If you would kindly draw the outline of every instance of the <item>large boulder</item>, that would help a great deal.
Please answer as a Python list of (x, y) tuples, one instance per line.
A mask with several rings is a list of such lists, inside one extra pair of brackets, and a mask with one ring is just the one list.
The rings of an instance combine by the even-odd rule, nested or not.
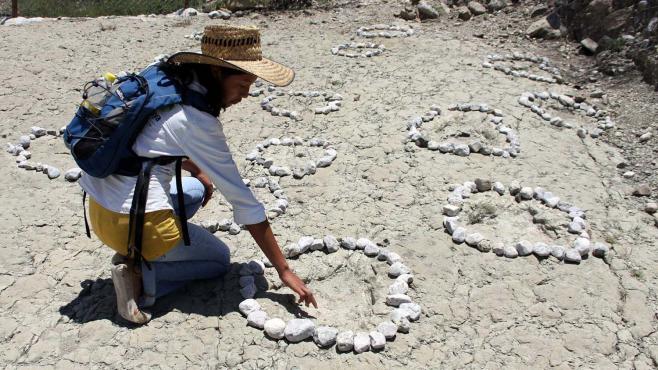
[(506, 0), (489, 0), (489, 1), (486, 5), (487, 9), (491, 12), (495, 12), (503, 9), (507, 7), (508, 4), (507, 4)]
[(561, 37), (562, 33), (560, 29), (556, 29), (552, 27), (546, 18), (541, 19), (536, 21), (530, 25), (526, 32), (527, 35), (531, 37), (538, 38), (552, 39)]
[(487, 12), (487, 10), (483, 5), (476, 1), (470, 1), (467, 6), (473, 15), (479, 15), (483, 14)]
[(429, 3), (430, 2), (420, 1), (417, 6), (418, 15), (421, 20), (433, 19), (437, 19), (441, 16), (449, 14), (450, 10), (447, 5), (440, 1)]
[(472, 16), (472, 15), (469, 9), (465, 6), (459, 6), (457, 9), (459, 19), (466, 21), (470, 19)]

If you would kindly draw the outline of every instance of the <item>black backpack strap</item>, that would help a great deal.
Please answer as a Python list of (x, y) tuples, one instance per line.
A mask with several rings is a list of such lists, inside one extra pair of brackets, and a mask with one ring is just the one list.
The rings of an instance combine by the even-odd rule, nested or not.
[(87, 217), (86, 208), (86, 198), (87, 194), (86, 191), (83, 190), (82, 204), (83, 206), (83, 214), (85, 225), (86, 235), (91, 239), (90, 229)]
[[(143, 234), (145, 214), (146, 202), (148, 195), (151, 171), (153, 166), (157, 164), (157, 160), (152, 159), (146, 160), (142, 163), (142, 168), (137, 178), (136, 184), (130, 211), (129, 222), (128, 244), (129, 248), (129, 254), (133, 257), (135, 266), (139, 267), (142, 260), (149, 270), (152, 268), (143, 256), (142, 252), (143, 240)], [(133, 231), (135, 237), (132, 239)]]
[(188, 229), (187, 217), (184, 200), (184, 196), (182, 184), (182, 166), (183, 156), (176, 159), (175, 175), (176, 177), (177, 196), (178, 208), (179, 212), (179, 216), (181, 224), (184, 243), (187, 247), (191, 244), (190, 241)]

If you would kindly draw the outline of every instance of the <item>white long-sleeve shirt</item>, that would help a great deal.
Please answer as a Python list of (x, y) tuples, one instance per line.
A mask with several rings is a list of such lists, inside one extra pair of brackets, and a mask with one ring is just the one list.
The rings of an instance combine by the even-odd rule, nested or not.
[[(150, 158), (162, 156), (186, 156), (211, 178), (212, 182), (232, 206), (235, 223), (248, 225), (258, 223), (266, 220), (265, 209), (243, 182), (226, 141), (222, 126), (218, 119), (191, 106), (178, 104), (160, 110), (150, 118), (134, 144), (133, 149), (138, 156)], [(130, 210), (137, 177), (114, 175), (103, 178), (96, 178), (85, 174), (80, 180), (80, 186), (103, 207), (114, 212), (127, 214)], [(175, 163), (162, 166), (154, 166), (150, 179), (148, 196), (146, 206), (146, 212), (173, 208), (169, 194), (170, 182), (175, 174)], [(205, 90), (203, 86), (193, 83), (195, 90)]]

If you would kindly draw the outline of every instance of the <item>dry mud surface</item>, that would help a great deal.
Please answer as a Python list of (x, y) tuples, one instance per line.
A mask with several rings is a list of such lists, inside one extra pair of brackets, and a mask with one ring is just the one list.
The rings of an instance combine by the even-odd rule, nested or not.
[[(247, 179), (257, 173), (244, 158), (261, 139), (286, 136), (323, 137), (339, 152), (334, 164), (300, 180), (286, 177), (280, 181), (290, 200), (288, 212), (272, 222), (282, 246), (305, 235), (365, 236), (400, 254), (416, 276), (410, 294), (423, 308), (422, 318), (380, 352), (357, 354), (318, 349), (312, 341), (293, 344), (267, 339), (262, 331), (249, 327), (236, 308), (240, 301), (237, 266), (224, 279), (199, 282), (156, 303), (153, 320), (144, 327), (127, 327), (117, 316), (109, 268), (111, 249), (85, 237), (79, 185), (17, 168), (11, 155), (0, 152), (0, 205), (0, 366), (8, 368), (30, 367), (85, 368), (109, 367), (302, 368), (654, 368), (658, 360), (658, 336), (656, 332), (657, 230), (651, 218), (628, 199), (629, 190), (615, 166), (623, 157), (601, 140), (579, 138), (574, 131), (548, 125), (516, 102), (521, 92), (550, 90), (572, 94), (570, 87), (514, 78), (480, 66), (486, 53), (516, 51), (543, 54), (530, 43), (515, 50), (464, 34), (449, 21), (414, 25), (418, 32), (410, 38), (382, 40), (388, 51), (372, 59), (331, 56), (330, 48), (350, 40), (359, 26), (396, 22), (389, 7), (375, 5), (358, 9), (337, 9), (308, 16), (280, 15), (238, 18), (230, 23), (260, 25), (267, 54), (298, 71), (292, 90), (332, 90), (344, 96), (342, 110), (326, 115), (311, 114), (318, 102), (280, 96), (276, 105), (302, 111), (303, 121), (273, 116), (259, 107), (260, 98), (249, 98), (221, 115), (236, 160)], [(4, 141), (15, 142), (34, 125), (56, 130), (67, 123), (80, 97), (80, 85), (101, 71), (135, 70), (151, 62), (156, 55), (189, 48), (197, 44), (185, 36), (214, 21), (200, 15), (188, 25), (174, 27), (178, 21), (164, 17), (66, 20), (0, 29), (0, 130)], [(591, 239), (610, 243), (612, 250), (605, 259), (589, 257), (578, 266), (530, 257), (507, 259), (454, 243), (443, 230), (441, 213), (451, 186), (478, 178), (541, 187), (586, 210)], [(290, 262), (316, 293), (320, 309), (299, 309), (291, 303), (290, 290), (274, 288), (255, 297), (269, 312), (286, 319), (308, 313), (317, 324), (367, 332), (390, 312), (382, 303), (389, 283), (383, 263), (343, 249), (329, 256), (317, 251)], [(485, 114), (447, 112), (450, 103), (481, 102), (503, 111), (506, 123), (518, 133), (522, 150), (517, 158), (449, 155), (404, 143), (407, 120), (436, 104), (443, 108), (443, 117), (423, 127), (438, 138), (456, 130), (454, 121), (463, 122), (462, 132), (474, 132), (486, 125)], [(510, 242), (522, 238), (548, 242), (555, 238), (568, 242), (575, 238), (562, 229), (570, 220), (558, 211), (548, 210), (545, 218), (559, 230), (553, 233), (544, 225), (534, 224), (526, 206), (488, 192), (472, 196), (462, 215), (479, 202), (490, 202), (498, 212), (495, 218), (482, 220), (473, 228), (495, 241)], [(57, 166), (64, 171), (75, 166), (61, 140), (48, 135), (32, 142), (33, 161)], [(246, 231), (236, 235), (216, 233), (230, 245), (234, 263), (262, 257)], [(217, 196), (193, 218), (197, 222), (231, 216), (226, 202)], [(294, 161), (291, 153), (279, 148), (274, 155), (283, 163)], [(266, 204), (274, 198), (261, 188), (257, 194)], [(117, 25), (115, 30), (101, 31), (101, 23)], [(614, 114), (624, 115), (622, 104)]]

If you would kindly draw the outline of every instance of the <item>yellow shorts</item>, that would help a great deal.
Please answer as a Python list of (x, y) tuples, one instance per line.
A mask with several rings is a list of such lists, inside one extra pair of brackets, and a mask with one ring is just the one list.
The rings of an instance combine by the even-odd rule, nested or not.
[[(180, 223), (172, 210), (159, 210), (145, 214), (142, 254), (146, 260), (152, 260), (161, 256), (174, 247), (182, 238), (182, 233)], [(89, 208), (89, 218), (92, 230), (102, 242), (124, 256), (128, 254), (129, 215), (115, 212), (106, 209), (97, 203), (94, 199), (90, 197)]]

